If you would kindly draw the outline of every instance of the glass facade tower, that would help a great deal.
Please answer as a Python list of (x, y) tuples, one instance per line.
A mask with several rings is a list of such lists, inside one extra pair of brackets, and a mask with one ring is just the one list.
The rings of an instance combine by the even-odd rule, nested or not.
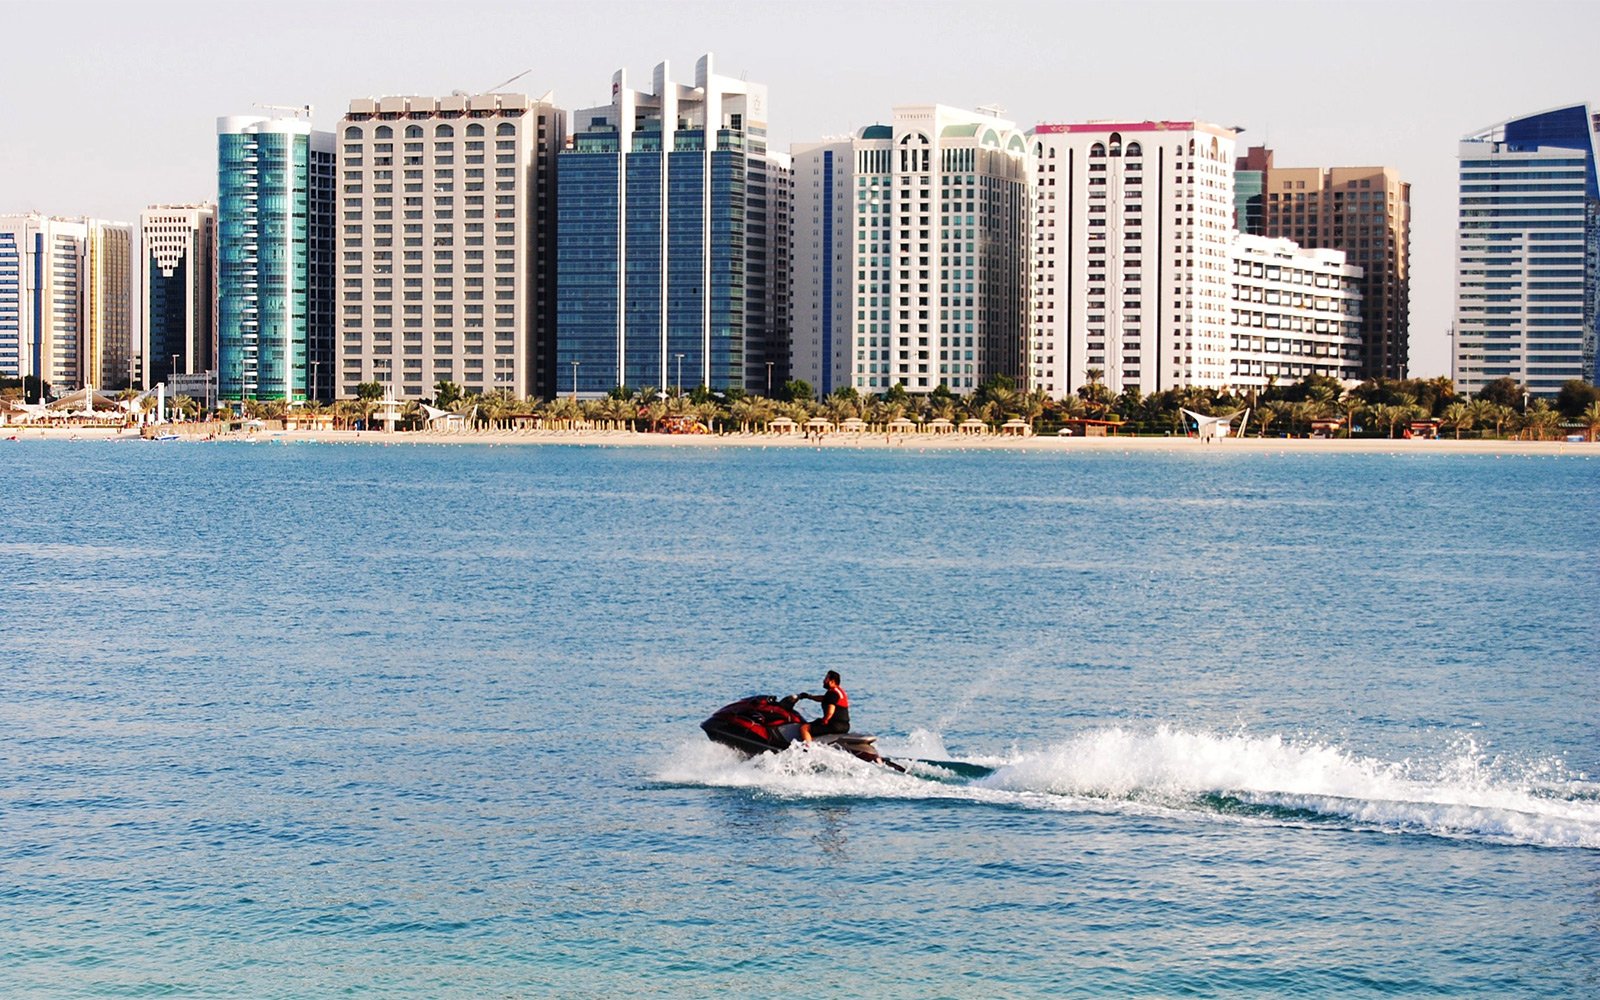
[(308, 120), (231, 117), (218, 120), (217, 307), (218, 388), (222, 399), (305, 399), (312, 364), (330, 373), (333, 359), (332, 238), (335, 161), (332, 132), (314, 132)]
[(655, 68), (653, 93), (629, 90), (624, 70), (613, 76), (613, 104), (576, 113), (572, 146), (558, 157), (557, 392), (597, 397), (619, 386), (766, 390), (767, 362), (782, 363), (786, 346), (786, 275), (776, 266), (786, 234), (772, 201), (774, 185), (781, 189), (787, 163), (766, 153), (765, 87), (712, 74), (709, 54), (698, 61), (694, 88), (670, 82), (667, 63)]
[(1459, 145), (1460, 197), (1457, 238), (1453, 376), (1461, 389), (1474, 393), (1496, 378), (1513, 377), (1535, 395), (1552, 396), (1572, 378), (1594, 382), (1598, 259), (1600, 255), (1600, 189), (1597, 185), (1596, 152), (1600, 123), (1588, 105), (1574, 105), (1504, 122), (1464, 138)]

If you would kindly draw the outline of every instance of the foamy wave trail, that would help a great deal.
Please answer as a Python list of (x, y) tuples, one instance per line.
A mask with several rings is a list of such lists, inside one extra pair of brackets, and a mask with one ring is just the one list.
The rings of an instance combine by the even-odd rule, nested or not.
[[(1487, 757), (1471, 739), (1444, 748), (1436, 759), (1388, 762), (1353, 754), (1334, 744), (1272, 736), (1194, 732), (1165, 726), (1145, 731), (1120, 727), (1086, 732), (1042, 751), (983, 761), (997, 769), (986, 777), (967, 782), (933, 767), (912, 763), (910, 774), (900, 774), (829, 748), (799, 748), (752, 758), (710, 742), (688, 742), (675, 749), (657, 770), (656, 779), (671, 784), (742, 788), (781, 798), (961, 799), (1027, 809), (1159, 815), (1170, 819), (1294, 826), (1327, 825), (1351, 830), (1424, 835), (1518, 845), (1600, 849), (1600, 787), (1552, 760), (1523, 765)], [(919, 731), (888, 751), (947, 757), (938, 734)]]
[(1600, 806), (1593, 783), (1567, 776), (1559, 760), (1521, 766), (1487, 757), (1472, 740), (1460, 741), (1435, 760), (1387, 762), (1349, 753), (1336, 745), (1271, 736), (1200, 733), (1162, 726), (1149, 732), (1118, 728), (1088, 732), (1036, 754), (1023, 755), (980, 783), (992, 789), (1123, 803), (1140, 803), (1166, 810), (1296, 824), (1331, 823), (1357, 829), (1552, 847), (1600, 848)]

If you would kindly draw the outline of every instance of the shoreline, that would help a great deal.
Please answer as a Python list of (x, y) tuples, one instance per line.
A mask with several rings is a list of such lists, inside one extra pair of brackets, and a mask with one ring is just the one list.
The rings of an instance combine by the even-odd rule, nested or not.
[[(1116, 436), (1098, 437), (1019, 437), (961, 434), (834, 432), (817, 439), (796, 434), (740, 433), (681, 435), (612, 430), (386, 431), (314, 430), (235, 432), (211, 438), (182, 432), (181, 425), (161, 428), (185, 444), (217, 442), (355, 444), (378, 446), (433, 445), (560, 445), (586, 447), (701, 448), (810, 448), (819, 450), (974, 451), (1065, 453), (1112, 451), (1376, 454), (1600, 455), (1600, 444), (1587, 442), (1480, 439), (1284, 438), (1230, 438), (1208, 441), (1193, 438)], [(20, 426), (0, 428), (0, 444), (34, 440), (143, 441), (137, 430), (106, 428), (45, 428)]]

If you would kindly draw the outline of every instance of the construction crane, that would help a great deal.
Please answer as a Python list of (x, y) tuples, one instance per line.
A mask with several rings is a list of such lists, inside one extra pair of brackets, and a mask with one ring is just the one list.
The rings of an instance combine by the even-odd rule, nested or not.
[(252, 105), (258, 109), (285, 112), (297, 118), (303, 116), (308, 120), (312, 118), (314, 113), (313, 105), (308, 104), (301, 106), (287, 106), (263, 103), (257, 103)]
[(494, 93), (524, 77), (531, 73), (532, 69), (530, 68), (482, 92), (485, 93)]

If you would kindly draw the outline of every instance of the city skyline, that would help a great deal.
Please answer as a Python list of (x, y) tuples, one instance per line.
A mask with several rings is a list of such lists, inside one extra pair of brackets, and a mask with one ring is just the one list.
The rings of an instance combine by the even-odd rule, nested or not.
[[(1384, 5), (1382, 31), (1372, 31), (1376, 5), (1346, 4), (1335, 10), (1290, 4), (986, 5), (982, 13), (960, 4), (608, 4), (606, 42), (575, 45), (580, 30), (560, 27), (577, 5), (558, 4), (534, 10), (497, 3), (450, 8), (461, 45), (440, 44), (436, 6), (386, 3), (378, 20), (371, 4), (276, 4), (277, 17), (253, 17), (243, 8), (160, 3), (136, 13), (112, 6), (22, 4), (9, 11), (19, 38), (75, 40), (75, 50), (96, 56), (53, 80), (50, 101), (11, 102), (12, 136), (0, 151), (0, 210), (135, 220), (144, 206), (215, 198), (214, 121), (262, 104), (314, 105), (318, 128), (332, 128), (350, 98), (483, 90), (531, 69), (510, 88), (536, 96), (554, 90), (557, 105), (574, 109), (604, 102), (603, 80), (620, 67), (641, 71), (664, 57), (685, 65), (704, 51), (714, 51), (726, 73), (766, 82), (772, 95), (771, 148), (847, 134), (899, 103), (931, 101), (969, 107), (998, 103), (1022, 128), (1056, 120), (1192, 118), (1243, 127), (1240, 145), (1270, 144), (1286, 162), (1393, 166), (1413, 187), (1412, 375), (1431, 376), (1449, 372), (1456, 196), (1455, 147), (1461, 136), (1506, 117), (1585, 100), (1593, 83), (1584, 72), (1582, 21), (1600, 27), (1600, 15), (1577, 4), (1533, 4), (1508, 21), (1499, 5)], [(22, 46), (0, 72), (13, 95), (52, 64), (47, 45)], [(265, 75), (215, 41), (244, 33), (282, 56)], [(1488, 71), (1509, 53), (1539, 51), (1540, 75)], [(60, 106), (92, 103), (100, 113), (96, 130), (81, 130)], [(1417, 39), (1451, 58), (1425, 59)], [(133, 151), (124, 160), (107, 160), (106, 148)], [(862, 38), (895, 41), (892, 47), (858, 45)], [(486, 33), (478, 39), (466, 28), (479, 20)], [(1122, 44), (1137, 26), (1137, 46)]]

